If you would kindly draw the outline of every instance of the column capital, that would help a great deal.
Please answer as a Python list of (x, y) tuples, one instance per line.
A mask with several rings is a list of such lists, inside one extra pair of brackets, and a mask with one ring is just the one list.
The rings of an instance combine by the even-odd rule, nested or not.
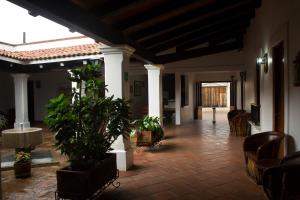
[(16, 77), (21, 78), (27, 78), (31, 75), (23, 73), (15, 73), (17, 74), (12, 74), (10, 75), (14, 78), (18, 78)]
[(100, 50), (104, 55), (118, 54), (123, 53), (127, 54), (129, 56), (133, 54), (135, 50), (135, 49), (127, 45), (117, 45), (115, 46), (109, 46), (101, 47)]
[(145, 64), (144, 67), (148, 70), (164, 70), (164, 65), (160, 64)]

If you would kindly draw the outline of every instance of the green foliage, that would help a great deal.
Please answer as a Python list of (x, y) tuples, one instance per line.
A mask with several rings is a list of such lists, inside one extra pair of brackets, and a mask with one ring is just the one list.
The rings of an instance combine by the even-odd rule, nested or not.
[(31, 154), (29, 153), (23, 152), (25, 151), (22, 151), (18, 152), (15, 156), (15, 162), (18, 163), (22, 163), (27, 162), (31, 160)]
[(164, 132), (160, 124), (160, 120), (158, 117), (154, 117), (146, 116), (142, 119), (133, 121), (133, 124), (135, 128), (131, 132), (131, 136), (135, 135), (137, 130), (139, 132), (146, 131), (150, 131), (153, 133), (154, 137), (154, 141), (155, 143), (158, 142), (163, 139), (164, 135)]
[[(77, 83), (77, 88), (73, 89), (71, 98), (62, 94), (51, 100), (47, 107), (48, 109), (48, 114), (45, 120), (46, 123), (53, 132), (56, 132), (55, 136), (56, 142), (56, 147), (61, 150), (61, 153), (67, 155), (71, 163), (71, 167), (87, 167), (86, 165), (102, 160), (106, 155), (107, 151), (111, 150), (112, 143), (121, 135), (128, 137), (131, 125), (130, 122), (130, 115), (128, 101), (121, 99), (115, 99), (113, 97), (105, 97), (105, 84), (99, 77), (99, 65), (89, 64), (89, 65), (71, 70), (72, 74), (70, 80)], [(82, 85), (85, 81), (85, 96), (82, 96)]]
[(0, 114), (0, 130), (6, 127), (7, 123), (7, 120), (4, 115)]

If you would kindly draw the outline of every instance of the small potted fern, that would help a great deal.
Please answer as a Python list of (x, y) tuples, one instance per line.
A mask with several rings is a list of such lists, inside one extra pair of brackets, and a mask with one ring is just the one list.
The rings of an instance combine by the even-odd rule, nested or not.
[(31, 175), (31, 154), (23, 151), (18, 151), (20, 152), (16, 153), (15, 157), (14, 170), (16, 179), (17, 178), (23, 178), (30, 177)]
[(136, 146), (150, 146), (154, 145), (162, 140), (164, 136), (164, 132), (159, 122), (159, 118), (157, 117), (146, 116), (142, 119), (133, 121), (134, 128), (131, 133), (131, 137), (134, 138), (136, 137)]

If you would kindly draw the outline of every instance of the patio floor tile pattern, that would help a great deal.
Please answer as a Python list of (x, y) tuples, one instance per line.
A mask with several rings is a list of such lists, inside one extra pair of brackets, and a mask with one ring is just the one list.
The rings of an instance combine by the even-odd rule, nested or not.
[[(242, 149), (242, 144), (243, 138), (239, 137), (229, 136), (228, 131), (228, 126), (225, 121), (221, 121), (214, 125), (210, 121), (204, 120), (181, 126), (166, 128), (166, 138), (159, 148), (145, 149), (137, 149), (134, 156), (134, 165), (133, 169), (127, 172), (121, 172), (118, 180), (121, 184), (120, 188), (114, 189), (110, 186), (99, 199), (106, 200), (186, 200), (265, 200), (262, 189), (249, 180), (244, 170), (244, 163)], [(33, 168), (33, 178), (29, 180), (14, 180), (12, 172), (3, 172), (4, 181), (3, 186), (5, 199), (54, 199), (54, 193), (56, 185), (55, 171), (58, 167), (53, 165), (52, 167), (38, 168)]]

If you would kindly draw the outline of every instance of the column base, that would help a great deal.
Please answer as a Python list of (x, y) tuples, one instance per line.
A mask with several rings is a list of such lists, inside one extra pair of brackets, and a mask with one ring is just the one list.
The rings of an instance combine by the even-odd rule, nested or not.
[(124, 150), (114, 150), (110, 152), (112, 153), (116, 153), (117, 161), (117, 168), (121, 171), (127, 171), (131, 166), (132, 168), (133, 162), (133, 151), (130, 147), (130, 149)]
[(16, 129), (20, 129), (21, 128), (21, 124), (23, 124), (23, 128), (29, 128), (30, 126), (30, 122), (18, 122), (14, 123), (14, 128)]

